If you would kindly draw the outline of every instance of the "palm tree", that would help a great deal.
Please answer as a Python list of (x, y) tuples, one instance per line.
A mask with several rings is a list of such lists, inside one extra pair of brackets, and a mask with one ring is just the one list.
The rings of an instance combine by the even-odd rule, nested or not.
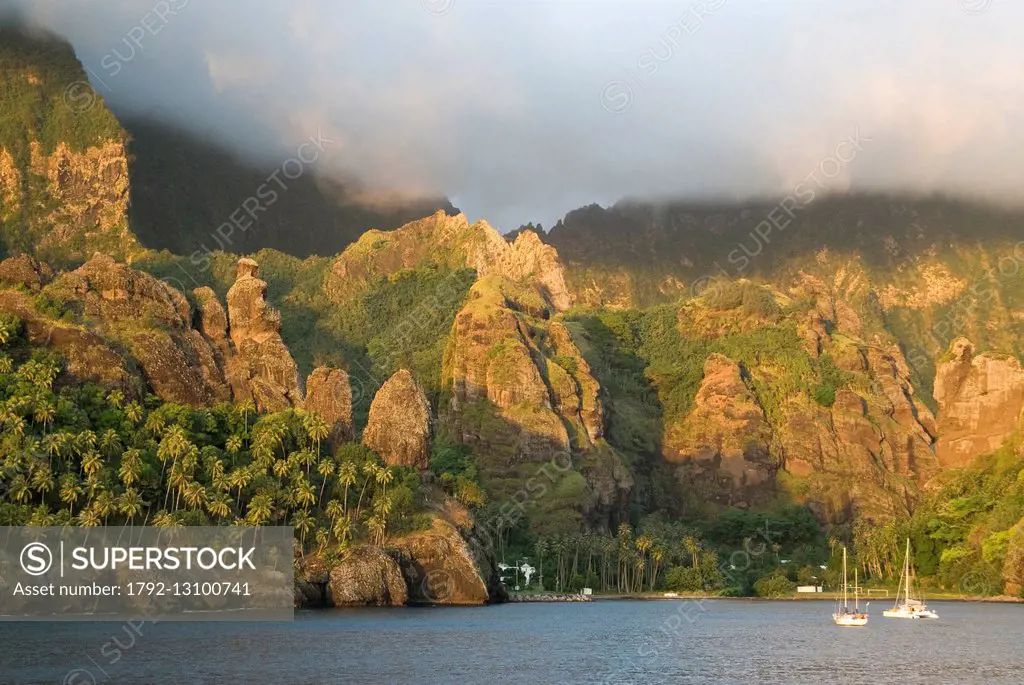
[(357, 502), (357, 513), (361, 511), (361, 502), (367, 486), (371, 479), (375, 479), (376, 473), (378, 469), (378, 465), (369, 459), (363, 463), (362, 470), (364, 475), (364, 479)]
[(310, 482), (300, 475), (293, 485), (293, 497), (296, 504), (304, 509), (307, 509), (318, 501), (315, 488)]
[(336, 520), (341, 516), (345, 514), (345, 510), (342, 504), (335, 499), (330, 499), (325, 508), (326, 515), (330, 518), (331, 524), (331, 529), (333, 530)]
[(80, 513), (78, 517), (78, 522), (81, 527), (97, 527), (102, 525), (102, 519), (98, 512), (92, 507), (85, 507)]
[(374, 537), (374, 544), (380, 547), (383, 543), (386, 527), (386, 521), (375, 514), (371, 516), (367, 521), (367, 528), (370, 530)]
[(320, 442), (330, 434), (330, 428), (325, 420), (319, 414), (311, 413), (305, 416), (303, 421), (306, 432), (310, 440), (314, 442), (316, 455), (320, 455)]
[(126, 406), (124, 410), (125, 417), (134, 424), (138, 424), (143, 415), (143, 409), (138, 403), (133, 401)]
[(184, 497), (187, 505), (193, 509), (200, 510), (205, 507), (209, 500), (208, 494), (204, 486), (197, 481), (193, 481), (184, 486)]
[(343, 487), (343, 508), (347, 511), (347, 499), (349, 490), (357, 481), (358, 475), (356, 465), (351, 462), (345, 462), (339, 465), (338, 472), (339, 481)]
[(240, 467), (231, 472), (231, 474), (227, 477), (232, 488), (237, 488), (238, 493), (236, 500), (236, 507), (240, 507), (240, 502), (242, 491), (252, 480), (252, 473), (247, 467)]
[(303, 551), (305, 551), (304, 543), (306, 535), (312, 530), (315, 524), (315, 519), (305, 510), (300, 510), (293, 515), (292, 524), (295, 529), (300, 535), (300, 543)]
[(55, 485), (53, 473), (51, 466), (47, 463), (43, 463), (36, 468), (31, 477), (31, 484), (33, 489), (45, 497), (46, 494), (53, 490)]
[(74, 505), (82, 494), (82, 489), (76, 477), (70, 473), (65, 473), (60, 480), (59, 498), (63, 503), (68, 505), (68, 512), (71, 513)]
[(226, 493), (222, 492), (218, 492), (207, 501), (207, 511), (213, 516), (218, 519), (223, 520), (229, 517), (231, 513), (230, 500), (230, 496)]
[(322, 503), (324, 490), (329, 479), (333, 475), (335, 470), (333, 462), (329, 459), (321, 459), (317, 465), (317, 472), (322, 478), (322, 483), (317, 501), (318, 505)]
[(142, 467), (141, 452), (135, 448), (130, 448), (123, 453), (118, 473), (122, 483), (127, 487), (134, 485), (140, 479)]
[(544, 589), (543, 580), (544, 555), (549, 551), (549, 543), (547, 539), (539, 536), (535, 542), (534, 550), (538, 557), (539, 582), (542, 590)]
[(134, 524), (134, 519), (142, 510), (145, 504), (139, 492), (132, 487), (128, 487), (117, 499), (116, 506), (118, 512), (129, 520), (130, 524)]
[(116, 512), (116, 497), (108, 490), (102, 490), (94, 499), (91, 508), (95, 509), (97, 515), (103, 519), (103, 525), (106, 525), (107, 519), (111, 513)]
[(267, 493), (259, 493), (252, 498), (249, 503), (246, 518), (247, 522), (258, 527), (265, 524), (271, 519), (273, 508), (273, 499)]

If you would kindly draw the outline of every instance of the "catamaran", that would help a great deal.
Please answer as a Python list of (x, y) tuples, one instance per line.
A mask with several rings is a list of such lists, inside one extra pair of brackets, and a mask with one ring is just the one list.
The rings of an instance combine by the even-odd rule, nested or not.
[(910, 563), (910, 541), (908, 537), (906, 547), (904, 568), (901, 573), (900, 585), (897, 594), (896, 603), (893, 609), (884, 611), (882, 615), (886, 617), (915, 619), (928, 618), (938, 619), (938, 615), (924, 604), (923, 598), (912, 596), (912, 588), (914, 576), (913, 569)]
[(842, 603), (833, 614), (833, 619), (836, 624), (840, 626), (863, 626), (867, 625), (868, 619), (868, 614), (859, 610), (859, 589), (857, 579), (857, 572), (855, 568), (854, 599), (854, 606), (852, 610), (849, 606), (848, 597), (849, 592), (847, 570), (847, 552), (845, 546), (843, 549), (843, 586)]

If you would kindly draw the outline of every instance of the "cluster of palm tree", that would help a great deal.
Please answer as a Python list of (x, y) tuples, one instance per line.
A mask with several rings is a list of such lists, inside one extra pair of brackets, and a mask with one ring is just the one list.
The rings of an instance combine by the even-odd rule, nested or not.
[(712, 577), (717, 574), (718, 555), (693, 532), (680, 526), (664, 525), (646, 525), (635, 531), (628, 523), (620, 523), (615, 535), (585, 534), (570, 534), (538, 538), (533, 547), (539, 571), (539, 579), (543, 586), (545, 572), (550, 582), (546, 584), (557, 591), (576, 589), (591, 582), (602, 592), (632, 593), (651, 592), (664, 587), (666, 570), (678, 564), (698, 569), (710, 569), (708, 586), (721, 584)]
[[(903, 564), (904, 545), (908, 530), (908, 521), (893, 519), (882, 523), (871, 523), (861, 520), (853, 527), (853, 545), (856, 562), (863, 573), (875, 579), (899, 577)], [(830, 538), (830, 547), (835, 548), (837, 544), (834, 538)]]
[[(419, 478), (403, 469), (385, 466), (376, 454), (358, 444), (342, 445), (332, 452), (326, 441), (330, 428), (321, 416), (296, 409), (258, 416), (252, 403), (218, 405), (208, 410), (161, 402), (152, 396), (141, 401), (127, 398), (122, 391), (106, 392), (94, 386), (53, 387), (60, 368), (58, 361), (43, 355), (18, 364), (0, 351), (0, 493), (0, 525), (216, 525), (293, 525), (304, 550), (311, 541), (320, 551), (330, 544), (344, 546), (361, 539), (383, 544), (392, 525), (409, 519)], [(12, 336), (0, 335), (0, 346)]]

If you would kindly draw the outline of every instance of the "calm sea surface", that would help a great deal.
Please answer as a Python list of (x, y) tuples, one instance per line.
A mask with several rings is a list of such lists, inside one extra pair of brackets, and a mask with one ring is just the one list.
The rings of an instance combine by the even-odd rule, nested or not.
[(518, 604), (477, 608), (436, 608), (299, 612), (294, 623), (167, 623), (141, 626), (141, 637), (119, 623), (0, 624), (0, 683), (97, 683), (711, 683), (1024, 683), (1024, 606), (935, 602), (939, 621), (883, 619), (881, 603), (872, 603), (870, 624), (865, 628), (838, 628), (831, 623), (829, 601), (763, 602), (716, 600), (699, 603), (682, 601), (600, 601), (588, 604)]

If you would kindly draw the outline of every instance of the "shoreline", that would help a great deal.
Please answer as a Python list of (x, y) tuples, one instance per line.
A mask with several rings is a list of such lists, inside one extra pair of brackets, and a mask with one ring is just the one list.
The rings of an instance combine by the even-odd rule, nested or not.
[[(770, 602), (833, 601), (838, 597), (830, 593), (817, 593), (803, 596), (769, 598), (763, 597), (727, 597), (714, 595), (692, 594), (681, 594), (669, 597), (657, 594), (649, 595), (606, 595), (596, 594), (588, 596), (584, 600), (582, 595), (511, 595), (507, 603), (551, 603), (555, 602), (578, 603), (605, 601), (685, 601), (696, 600)], [(999, 604), (1024, 604), (1024, 598), (1008, 596), (982, 597), (974, 597), (934, 596), (926, 599), (936, 602), (982, 603)], [(881, 597), (867, 600), (869, 602), (884, 602), (893, 600), (893, 597)]]

